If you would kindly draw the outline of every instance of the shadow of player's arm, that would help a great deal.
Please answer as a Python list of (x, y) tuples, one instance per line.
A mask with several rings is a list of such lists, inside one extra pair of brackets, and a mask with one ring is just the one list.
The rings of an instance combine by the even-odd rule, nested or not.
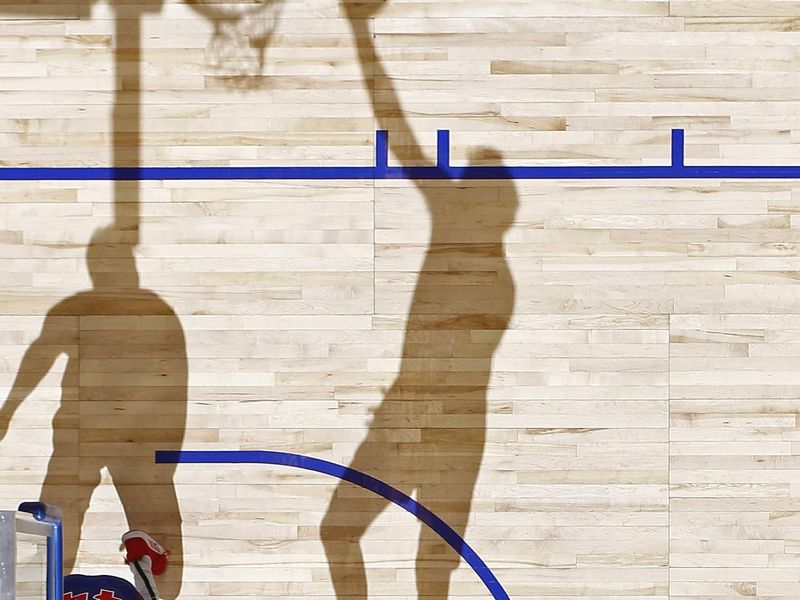
[[(368, 26), (370, 17), (383, 6), (383, 1), (367, 5), (341, 0), (340, 5), (350, 21), (367, 90), (370, 96), (374, 112), (381, 128), (390, 131), (392, 138), (400, 141), (404, 147), (400, 161), (409, 166), (416, 166), (424, 163), (424, 155), (420, 144), (404, 112), (396, 89), (376, 51), (373, 35)], [(374, 78), (374, 85), (369, 85), (370, 78)]]
[(39, 336), (30, 346), (24, 355), (8, 396), (0, 409), (0, 441), (4, 438), (8, 431), (9, 423), (19, 407), (24, 401), (37, 387), (52, 367), (57, 357), (66, 349), (63, 343), (63, 332), (58, 336), (52, 317), (48, 315)]

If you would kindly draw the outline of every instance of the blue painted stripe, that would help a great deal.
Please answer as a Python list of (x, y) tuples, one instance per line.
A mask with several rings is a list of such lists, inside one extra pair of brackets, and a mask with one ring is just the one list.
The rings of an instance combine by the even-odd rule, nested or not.
[(479, 167), (453, 167), (442, 169), (435, 167), (391, 167), (384, 169), (372, 167), (159, 167), (125, 168), (0, 168), (0, 181), (112, 181), (221, 180), (475, 180), (595, 180), (658, 179), (800, 179), (800, 166), (693, 166), (683, 167), (661, 166), (628, 166), (622, 167), (604, 166), (590, 167), (568, 166), (554, 167), (534, 166), (502, 167), (483, 166)]
[(672, 130), (671, 166), (490, 166), (456, 167), (450, 166), (450, 133), (447, 129), (438, 131), (437, 166), (389, 167), (388, 162), (389, 147), (388, 132), (380, 130), (375, 133), (375, 165), (362, 167), (342, 166), (202, 167), (14, 167), (0, 168), (0, 181), (108, 181), (112, 180), (135, 181), (194, 180), (435, 180), (615, 180), (670, 179), (800, 179), (800, 166), (686, 166), (684, 159), (685, 138), (684, 129)]
[(440, 536), (457, 552), (461, 555), (484, 583), (495, 600), (509, 600), (509, 596), (486, 564), (458, 533), (428, 509), (399, 490), (367, 474), (333, 462), (297, 454), (268, 451), (156, 451), (155, 460), (158, 464), (190, 463), (195, 464), (246, 463), (279, 465), (293, 467), (329, 475), (349, 482), (382, 496), (415, 516)]
[(0, 180), (68, 180), (107, 181), (111, 180), (130, 181), (186, 180), (264, 180), (293, 179), (344, 180), (375, 179), (376, 168), (372, 167), (137, 167), (28, 167), (24, 168), (0, 168)]
[(681, 129), (674, 129), (672, 132), (672, 144), (671, 148), (672, 162), (672, 167), (684, 167), (685, 163), (685, 131)]
[(450, 167), (450, 130), (438, 130), (437, 135), (437, 167), (440, 169), (446, 169)]
[(375, 160), (376, 168), (371, 178), (380, 178), (381, 174), (385, 172), (388, 167), (388, 131), (384, 130), (376, 130), (375, 145)]

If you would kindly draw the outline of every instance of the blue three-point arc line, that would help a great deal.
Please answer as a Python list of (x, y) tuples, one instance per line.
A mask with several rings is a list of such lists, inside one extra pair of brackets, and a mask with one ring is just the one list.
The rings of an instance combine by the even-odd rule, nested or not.
[(165, 464), (185, 463), (202, 464), (235, 463), (267, 464), (293, 467), (325, 474), (357, 485), (383, 497), (417, 517), (420, 521), (429, 527), (453, 548), (469, 565), (483, 582), (495, 600), (509, 600), (509, 596), (490, 569), (486, 564), (461, 536), (439, 517), (424, 506), (394, 487), (367, 474), (339, 464), (316, 458), (291, 453), (268, 451), (156, 451), (155, 456), (156, 463)]

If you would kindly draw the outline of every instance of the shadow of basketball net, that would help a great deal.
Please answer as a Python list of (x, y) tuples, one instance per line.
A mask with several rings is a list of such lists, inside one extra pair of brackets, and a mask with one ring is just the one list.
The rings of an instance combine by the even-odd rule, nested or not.
[(264, 86), (265, 79), (262, 77), (265, 65), (266, 52), (277, 26), (285, 0), (247, 0), (230, 4), (222, 3), (217, 0), (186, 0), (196, 11), (211, 21), (214, 31), (206, 50), (209, 63), (219, 72), (221, 82), (227, 87), (242, 89), (256, 89)]

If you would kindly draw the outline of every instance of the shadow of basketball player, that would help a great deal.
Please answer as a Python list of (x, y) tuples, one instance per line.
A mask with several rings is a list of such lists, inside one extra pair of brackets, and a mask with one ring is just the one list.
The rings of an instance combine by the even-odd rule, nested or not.
[(60, 506), (64, 512), (66, 570), (74, 567), (84, 517), (92, 494), (100, 482), (102, 468), (107, 467), (122, 503), (129, 527), (148, 531), (170, 551), (170, 567), (158, 583), (164, 600), (176, 598), (182, 579), (181, 517), (173, 483), (175, 465), (154, 465), (155, 449), (180, 449), (184, 437), (187, 406), (187, 365), (185, 341), (181, 323), (169, 305), (154, 292), (141, 288), (134, 258), (134, 247), (122, 241), (126, 234), (114, 229), (99, 229), (93, 236), (87, 250), (87, 265), (94, 287), (61, 301), (48, 312), (41, 333), (26, 351), (8, 398), (0, 410), (0, 440), (6, 435), (9, 421), (19, 406), (36, 388), (62, 353), (69, 358), (62, 379), (61, 403), (53, 419), (53, 450), (41, 495), (43, 501)]
[[(74, 567), (84, 515), (103, 466), (109, 468), (130, 527), (148, 530), (171, 551), (170, 568), (158, 584), (164, 600), (176, 598), (182, 581), (181, 518), (173, 484), (174, 466), (154, 465), (153, 450), (168, 447), (179, 450), (185, 431), (187, 388), (186, 350), (181, 325), (171, 308), (154, 293), (140, 288), (133, 252), (139, 240), (141, 193), (139, 181), (114, 180), (114, 227), (96, 231), (88, 248), (87, 261), (94, 288), (62, 301), (48, 313), (41, 335), (27, 351), (10, 395), (0, 412), (0, 438), (4, 437), (10, 416), (42, 379), (60, 353), (69, 357), (62, 383), (62, 402), (53, 422), (54, 449), (42, 491), (42, 499), (65, 509), (65, 567)], [(113, 0), (115, 79), (112, 119), (112, 166), (138, 168), (141, 164), (141, 18), (161, 10), (161, 0), (137, 4)], [(0, 17), (23, 18), (28, 17), (87, 18), (96, 0), (55, 0), (44, 5), (7, 0), (0, 0)]]
[[(469, 518), (474, 488), (483, 457), (486, 436), (487, 398), (493, 356), (509, 323), (514, 307), (515, 286), (505, 255), (503, 236), (514, 221), (519, 197), (511, 179), (494, 182), (447, 181), (415, 182), (424, 198), (431, 218), (430, 240), (416, 284), (408, 316), (399, 374), (376, 411), (367, 435), (349, 466), (382, 480), (407, 493), (438, 515), (463, 537)], [(337, 598), (367, 598), (366, 570), (359, 540), (389, 502), (360, 494), (349, 484), (343, 482), (336, 490), (320, 529)], [(375, 85), (365, 85), (372, 95), (375, 112), (385, 129), (400, 130), (400, 139), (412, 141), (407, 149), (410, 162), (423, 154), (403, 114), (396, 93), (377, 56), (365, 21), (350, 14), (365, 75), (374, 67)], [(427, 527), (422, 527), (417, 553), (416, 574), (418, 597), (447, 599), (451, 576), (461, 557)], [(503, 158), (497, 151), (482, 149), (472, 159), (500, 166)], [(386, 99), (386, 106), (378, 104), (377, 97)], [(355, 10), (364, 11), (363, 5), (352, 5)]]

